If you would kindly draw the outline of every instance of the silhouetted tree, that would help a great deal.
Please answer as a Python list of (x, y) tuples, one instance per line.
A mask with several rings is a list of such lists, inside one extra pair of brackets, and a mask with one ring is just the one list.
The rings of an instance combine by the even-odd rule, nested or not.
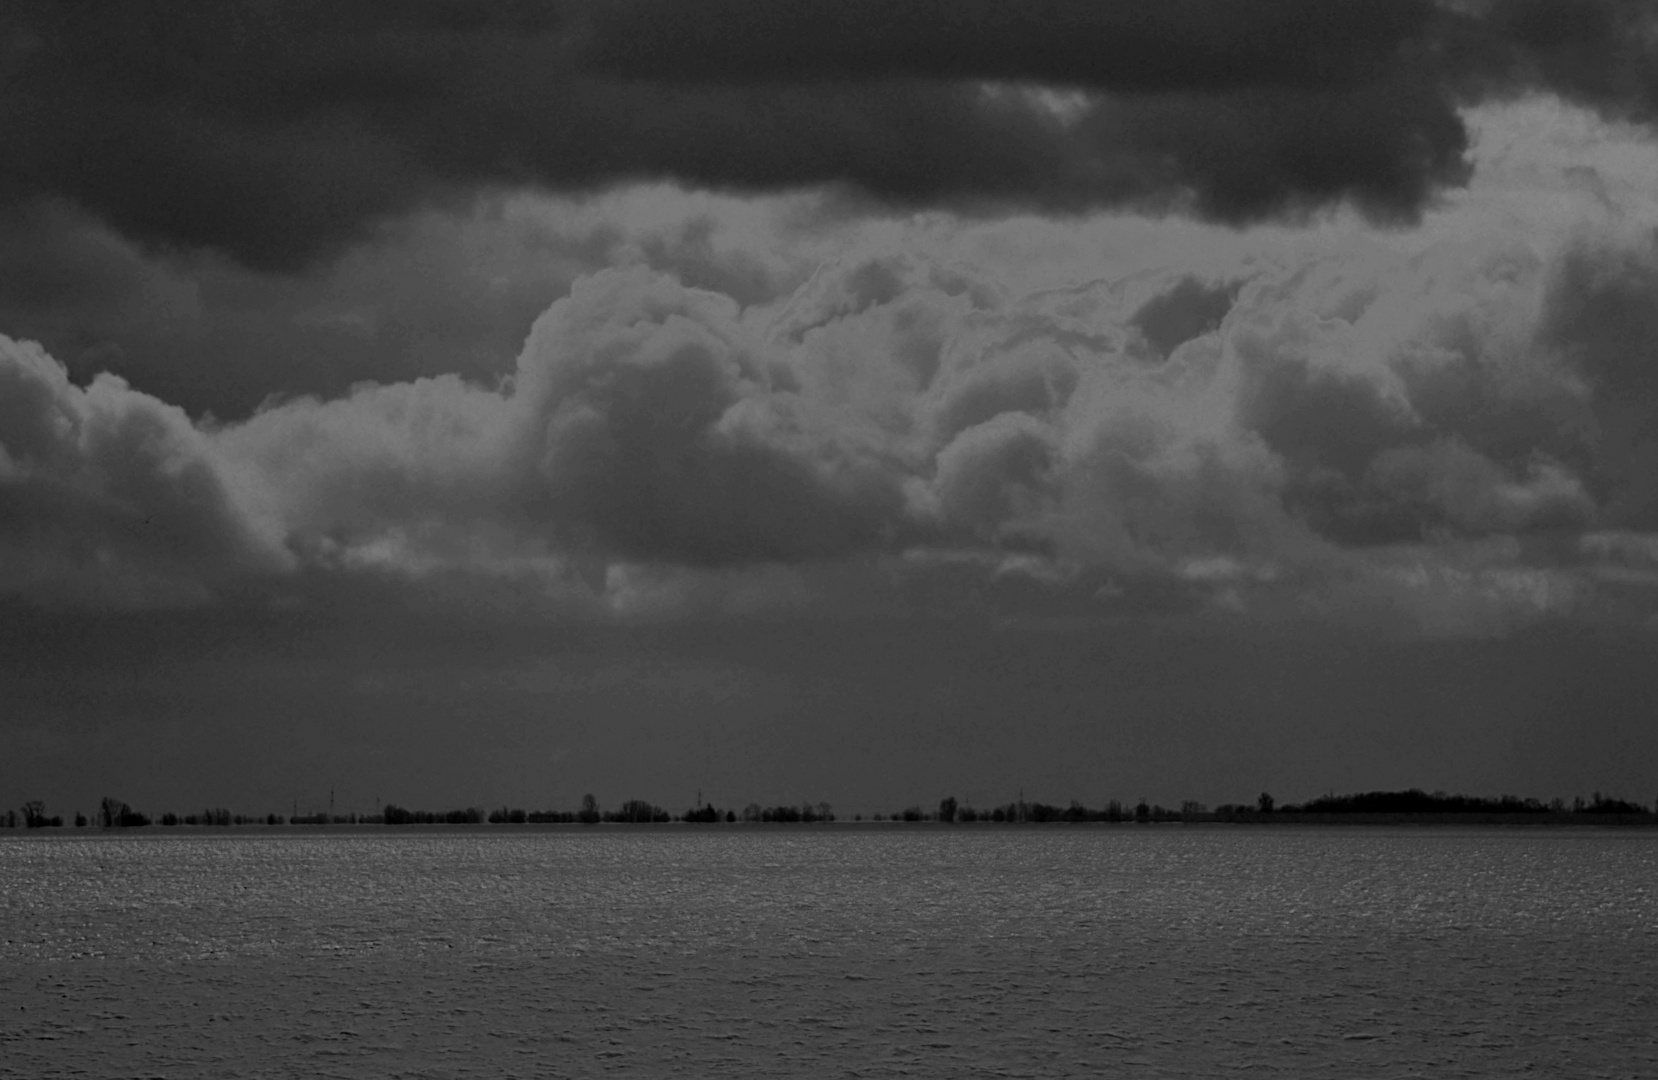
[(44, 827), (47, 823), (45, 812), (45, 803), (41, 800), (28, 800), (23, 803), (22, 808), (25, 827), (32, 829)]
[(1646, 812), (1644, 807), (1637, 803), (1603, 795), (1597, 791), (1593, 793), (1593, 801), (1584, 811), (1588, 813), (1605, 814), (1613, 813), (1618, 814), (1642, 814)]
[(946, 823), (952, 823), (956, 821), (958, 803), (954, 796), (947, 796), (939, 802), (938, 821)]
[(1263, 791), (1258, 797), (1257, 802), (1257, 808), (1260, 813), (1270, 813), (1274, 811), (1275, 801), (1273, 797), (1268, 793)]
[(130, 807), (125, 802), (106, 796), (100, 802), (100, 822), (103, 827), (108, 828), (119, 826), (130, 811)]
[(591, 824), (599, 822), (601, 817), (596, 798), (589, 792), (582, 797), (581, 808), (576, 816), (577, 820), (585, 824)]
[(619, 812), (605, 815), (605, 820), (626, 823), (650, 823), (658, 820), (665, 821), (669, 819), (669, 814), (645, 800), (634, 799), (624, 802)]
[(1039, 823), (1058, 821), (1063, 819), (1064, 811), (1060, 808), (1052, 805), (1039, 802), (1026, 802), (1024, 806), (1025, 821)]

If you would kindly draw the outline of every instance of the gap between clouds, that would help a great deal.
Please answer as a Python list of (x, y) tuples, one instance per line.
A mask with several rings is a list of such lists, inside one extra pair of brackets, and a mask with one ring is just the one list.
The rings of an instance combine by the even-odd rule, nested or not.
[(1581, 237), (1555, 251), (1515, 242), (1442, 242), (1414, 255), (1343, 241), (1294, 261), (1261, 260), (1213, 279), (1169, 271), (1018, 294), (985, 269), (906, 254), (901, 244), (828, 263), (782, 303), (756, 308), (639, 266), (585, 276), (535, 322), (511, 376), (496, 388), (443, 376), (277, 403), (236, 424), (203, 423), (107, 374), (78, 387), (40, 347), (0, 338), (0, 589), (40, 604), (154, 607), (253, 597), (298, 603), (358, 579), (453, 596), (508, 596), (579, 617), (659, 617), (713, 611), (939, 608), (1044, 616), (1339, 620), (1431, 633), (1484, 634), (1559, 615), (1647, 619), (1658, 574), (1658, 394), (1653, 393), (1658, 244)]

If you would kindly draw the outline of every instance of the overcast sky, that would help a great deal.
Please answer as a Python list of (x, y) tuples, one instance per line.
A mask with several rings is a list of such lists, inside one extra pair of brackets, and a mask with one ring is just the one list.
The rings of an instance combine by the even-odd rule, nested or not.
[(834, 803), (844, 814), (961, 799), (1232, 801), (1404, 786), (1568, 798), (1597, 789), (1649, 803), (1658, 791), (1658, 23), (1649, 4), (1611, 2), (802, 0), (798, 2), (111, 4), (17, 0), (0, 13), (0, 799), (90, 810), (107, 793), (148, 809), (304, 810), (477, 804), (572, 808), (580, 798)]

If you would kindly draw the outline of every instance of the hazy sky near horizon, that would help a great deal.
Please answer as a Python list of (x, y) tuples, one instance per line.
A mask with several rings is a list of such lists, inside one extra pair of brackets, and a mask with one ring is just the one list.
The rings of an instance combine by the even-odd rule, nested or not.
[(0, 801), (89, 809), (106, 793), (148, 808), (340, 809), (622, 800), (819, 801), (871, 812), (942, 797), (1239, 801), (1381, 787), (1653, 798), (1658, 779), (1658, 14), (1638, 3), (1193, 0), (1158, 4), (936, 0), (741, 5), (720, 0), (477, 5), (425, 3), (147, 5), (16, 3), (0, 19)]

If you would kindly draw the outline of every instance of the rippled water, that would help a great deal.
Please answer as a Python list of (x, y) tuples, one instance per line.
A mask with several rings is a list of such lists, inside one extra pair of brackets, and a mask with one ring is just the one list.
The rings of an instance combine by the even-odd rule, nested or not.
[(230, 1077), (669, 1076), (1228, 1076), (1359, 1077), (1658, 1076), (1658, 836), (1649, 831), (1142, 827), (846, 828), (716, 826), (525, 831), (509, 827), (419, 833), (35, 835), (0, 838), (0, 1077), (101, 1076)]

